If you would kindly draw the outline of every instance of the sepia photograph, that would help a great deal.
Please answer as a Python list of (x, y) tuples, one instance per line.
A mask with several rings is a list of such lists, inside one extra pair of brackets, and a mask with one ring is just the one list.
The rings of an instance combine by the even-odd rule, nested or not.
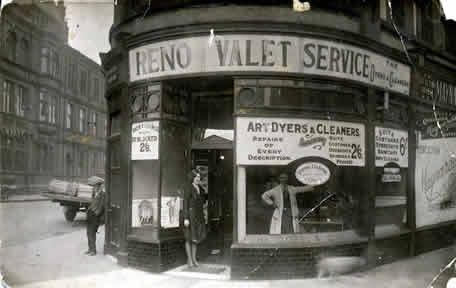
[(0, 288), (158, 287), (169, 288), (223, 287), (456, 288), (456, 0), (19, 0), (0, 0)]

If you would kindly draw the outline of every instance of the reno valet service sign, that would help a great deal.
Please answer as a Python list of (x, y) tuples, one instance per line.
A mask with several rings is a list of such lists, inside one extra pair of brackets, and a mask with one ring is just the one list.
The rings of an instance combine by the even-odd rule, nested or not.
[(238, 117), (236, 122), (237, 165), (285, 165), (293, 161), (304, 157), (313, 156), (325, 158), (339, 166), (365, 166), (365, 132), (364, 125), (355, 123), (321, 120), (299, 119), (265, 118), (258, 118)]
[(264, 35), (235, 35), (223, 34), (209, 46), (208, 36), (186, 38), (175, 40), (158, 42), (129, 50), (129, 69), (131, 82), (158, 77), (197, 73), (241, 71), (295, 73), (327, 76), (346, 79), (371, 85), (402, 94), (409, 95), (410, 85), (410, 67), (375, 53), (349, 45), (317, 39), (296, 37)]

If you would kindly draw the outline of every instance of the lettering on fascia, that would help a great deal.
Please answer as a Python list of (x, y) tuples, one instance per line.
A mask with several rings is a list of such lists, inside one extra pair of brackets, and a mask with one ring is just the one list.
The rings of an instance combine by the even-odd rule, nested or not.
[(286, 68), (288, 65), (288, 47), (292, 45), (290, 41), (280, 41), (276, 42), (273, 40), (261, 40), (260, 53), (253, 53), (252, 48), (253, 50), (252, 40), (244, 40), (246, 45), (242, 45), (245, 49), (245, 51), (241, 51), (240, 40), (216, 40), (216, 46), (218, 59), (220, 67), (227, 66), (276, 66), (275, 58), (273, 54), (273, 48), (276, 46), (280, 47), (281, 51), (281, 60), (279, 65)]
[(184, 42), (180, 42), (179, 44), (172, 44), (164, 46), (148, 48), (137, 51), (135, 55), (136, 59), (136, 75), (148, 74), (169, 71), (175, 71), (177, 67), (181, 69), (185, 69), (191, 65), (192, 55), (190, 47)]

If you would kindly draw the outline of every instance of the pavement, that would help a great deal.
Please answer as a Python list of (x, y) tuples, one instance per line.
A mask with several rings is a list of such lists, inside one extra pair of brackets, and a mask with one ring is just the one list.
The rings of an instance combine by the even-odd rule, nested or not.
[[(275, 287), (305, 288), (317, 287), (321, 288), (330, 287), (367, 287), (371, 288), (388, 287), (426, 287), (437, 273), (456, 255), (456, 245), (378, 267), (368, 271), (330, 278), (318, 279), (299, 279), (264, 281), (251, 280), (245, 281), (229, 280), (227, 272), (218, 277), (212, 277), (208, 274), (193, 272), (185, 272), (183, 267), (160, 274), (145, 272), (117, 265), (115, 259), (110, 256), (103, 254), (104, 227), (101, 227), (97, 239), (98, 254), (92, 257), (82, 254), (86, 249), (86, 242), (85, 229), (50, 238), (19, 245), (0, 248), (0, 270), (10, 287), (27, 288), (49, 288), (60, 287), (67, 288), (133, 287), (196, 288), (215, 287), (264, 288)], [(445, 287), (449, 275), (442, 278), (433, 288)]]

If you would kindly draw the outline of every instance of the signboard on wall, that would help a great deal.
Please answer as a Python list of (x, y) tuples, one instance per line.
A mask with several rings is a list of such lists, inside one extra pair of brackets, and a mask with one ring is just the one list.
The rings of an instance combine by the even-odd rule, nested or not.
[(132, 227), (140, 227), (147, 226), (156, 225), (158, 216), (157, 209), (157, 199), (132, 199)]
[(177, 197), (162, 197), (161, 202), (161, 227), (166, 228), (174, 228), (179, 227), (179, 212), (181, 209), (181, 198)]
[(456, 138), (443, 138), (423, 139), (423, 135), (420, 132), (416, 155), (415, 190), (416, 188), (416, 223), (417, 227), (421, 227), (454, 220), (456, 219), (456, 158), (452, 157), (452, 153), (456, 150)]
[(132, 126), (131, 151), (131, 160), (154, 160), (159, 159), (159, 121), (144, 121), (146, 122), (133, 123)]
[(363, 124), (347, 122), (321, 120), (277, 118), (262, 118), (238, 117), (236, 125), (236, 145), (237, 153), (236, 164), (241, 165), (285, 165), (300, 158), (313, 156), (325, 158), (339, 166), (365, 166), (365, 128)]
[(224, 34), (218, 37), (209, 45), (209, 36), (191, 37), (174, 40), (158, 42), (135, 48), (129, 51), (129, 71), (131, 82), (159, 77), (201, 73), (226, 72), (266, 72), (317, 75), (349, 80), (370, 85), (386, 90), (409, 95), (410, 89), (410, 66), (398, 62), (368, 50), (338, 42), (313, 38), (272, 35), (237, 35)]
[(404, 168), (408, 167), (408, 132), (406, 131), (388, 128), (380, 127), (375, 127), (375, 159), (376, 167), (383, 167), (389, 162), (395, 163)]

